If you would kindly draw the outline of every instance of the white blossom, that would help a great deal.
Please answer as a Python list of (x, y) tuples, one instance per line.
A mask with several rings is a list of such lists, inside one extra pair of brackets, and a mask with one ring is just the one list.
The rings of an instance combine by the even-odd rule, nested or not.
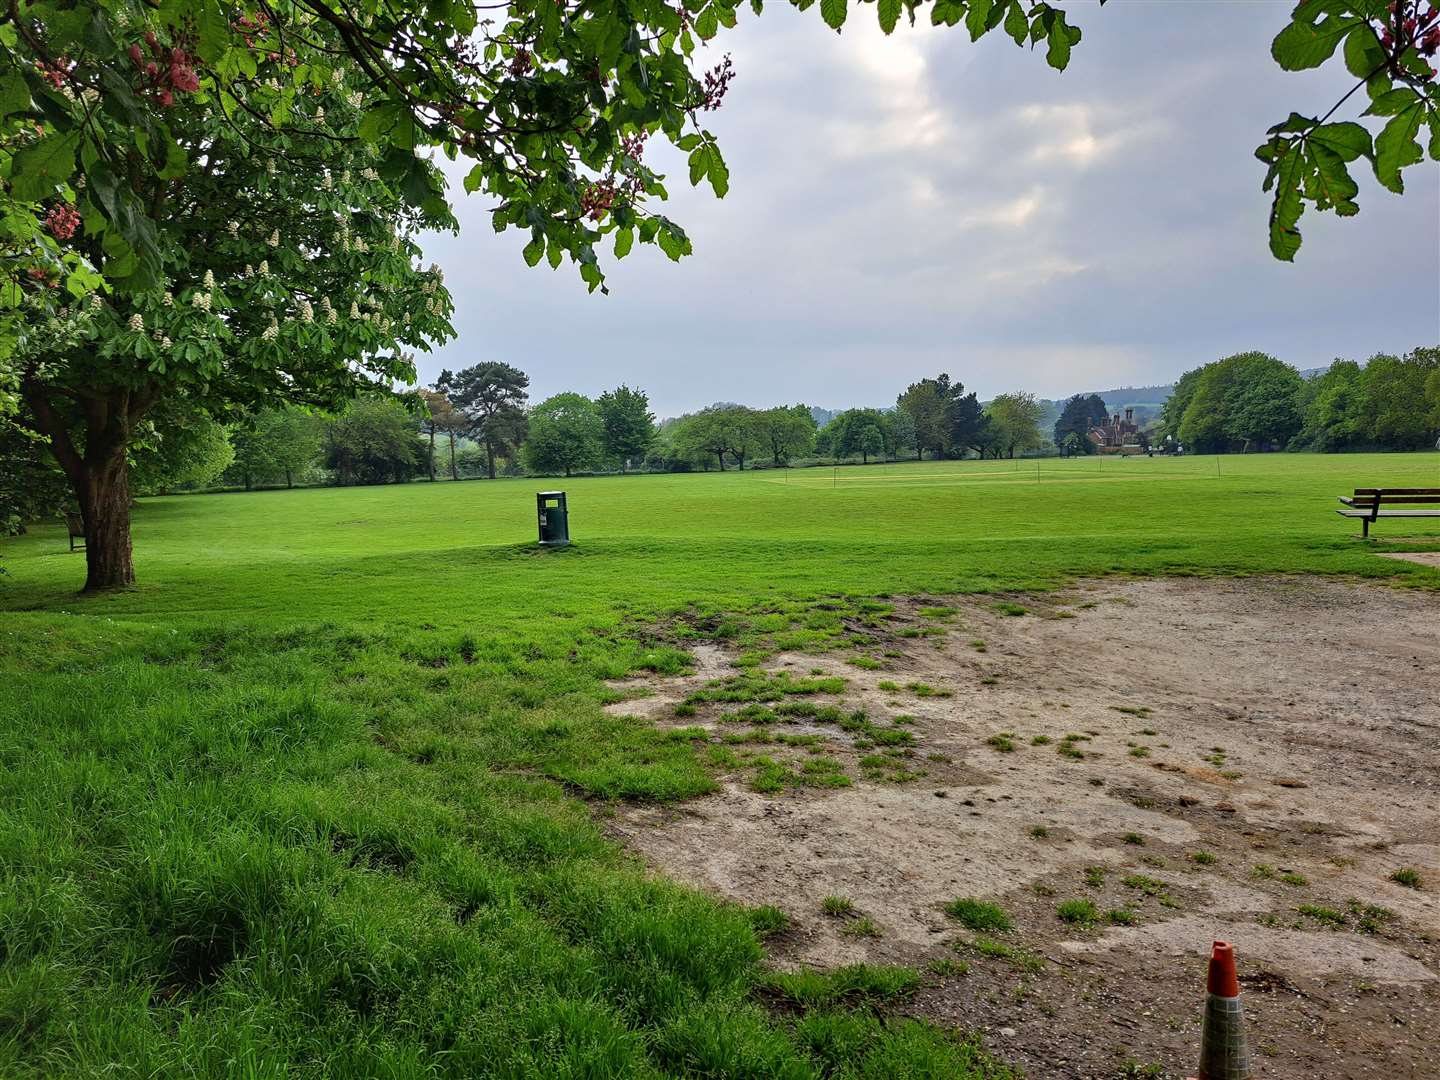
[(173, 293), (169, 291), (165, 291), (162, 296), (162, 305), (166, 307), (172, 307), (174, 303)]
[(327, 303), (326, 324), (332, 326), (336, 325), (338, 318), (338, 314), (333, 307), (329, 307)]
[(247, 263), (244, 269), (243, 277), (248, 278), (254, 276), (254, 269), (252, 265)]
[(357, 303), (352, 301), (349, 314), (351, 319), (360, 319), (361, 315)]
[(259, 264), (258, 273), (260, 277), (268, 277), (269, 273), (268, 260), (261, 260), (263, 261)]
[(103, 306), (104, 300), (99, 293), (92, 293), (90, 297), (90, 305), (92, 310), (99, 311)]
[(321, 186), (323, 190), (331, 190), (333, 185), (332, 177), (330, 171), (327, 167), (322, 170)]
[(338, 84), (342, 82), (344, 77), (344, 67), (337, 67), (332, 73), (332, 82)]
[(279, 329), (278, 324), (272, 323), (263, 330), (261, 336), (262, 340), (267, 341), (273, 341), (277, 339), (279, 334)]
[(232, 239), (238, 239), (239, 235), (239, 223), (233, 220), (227, 223), (227, 230)]
[(301, 321), (307, 324), (313, 322), (314, 316), (313, 306), (306, 300), (301, 300), (299, 307), (299, 312)]
[(136, 312), (129, 317), (128, 324), (130, 330), (136, 332), (143, 332), (144, 328), (144, 322), (142, 314)]
[(362, 178), (369, 181), (379, 181), (379, 173), (372, 167), (367, 167), (361, 171)]
[(351, 173), (348, 168), (341, 173), (341, 183), (347, 185), (351, 183)]
[(326, 115), (323, 107), (318, 107), (314, 119), (316, 123), (324, 123)]
[(272, 176), (277, 175), (278, 170), (275, 161), (272, 159), (267, 159), (266, 166), (267, 175), (268, 174)]
[(163, 336), (160, 341), (161, 347), (167, 350), (171, 348), (173, 343), (168, 336)]
[(214, 290), (216, 283), (215, 278), (212, 270), (207, 269), (204, 275), (202, 282), (205, 289), (210, 290)]
[(357, 252), (362, 253), (366, 253), (369, 249), (363, 237), (357, 237), (354, 245)]
[(209, 313), (211, 310), (213, 300), (212, 296), (207, 292), (197, 291), (192, 295), (191, 300), (192, 306), (197, 309)]
[(278, 247), (280, 243), (280, 235), (277, 228), (273, 230), (267, 242), (272, 248)]
[(347, 100), (352, 107), (358, 108), (363, 104), (364, 100), (363, 94), (360, 91), (356, 90), (350, 92), (347, 96)]

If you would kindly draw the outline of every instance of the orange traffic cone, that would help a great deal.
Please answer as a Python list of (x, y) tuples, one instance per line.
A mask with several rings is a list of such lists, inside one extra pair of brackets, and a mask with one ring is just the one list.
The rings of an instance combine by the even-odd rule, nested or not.
[(1206, 1005), (1202, 1024), (1200, 1061), (1197, 1080), (1251, 1080), (1252, 1074), (1233, 948), (1226, 942), (1214, 941), (1209, 963)]

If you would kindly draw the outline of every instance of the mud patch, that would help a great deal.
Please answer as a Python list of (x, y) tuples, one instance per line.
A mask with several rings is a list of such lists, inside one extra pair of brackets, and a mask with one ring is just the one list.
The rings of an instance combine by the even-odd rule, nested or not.
[[(745, 711), (744, 703), (701, 700), (685, 718), (674, 707), (736, 672), (719, 650), (700, 656), (696, 675), (650, 682), (651, 696), (611, 708), (693, 728), (726, 773), (723, 792), (679, 807), (622, 809), (611, 827), (660, 870), (743, 903), (779, 905), (795, 926), (771, 950), (777, 965), (907, 962), (937, 972), (911, 1006), (917, 1014), (987, 1032), (994, 1047), (1041, 1077), (1117, 1077), (1130, 1061), (1178, 1077), (1192, 1065), (1206, 951), (1213, 936), (1237, 943), (1259, 1076), (1431, 1076), (1440, 1038), (1440, 732), (1440, 602), (1421, 591), (1303, 579), (1169, 580), (1085, 584), (1061, 596), (900, 601), (866, 668), (844, 653), (774, 656), (757, 675), (770, 679), (844, 678), (842, 690), (804, 698), (861, 728), (812, 723), (815, 743), (775, 741), (806, 717)], [(957, 896), (999, 903), (1014, 926), (1007, 932), (969, 931), (942, 911)], [(843, 781), (807, 787), (804, 762), (820, 755)], [(826, 896), (849, 899), (854, 916), (822, 915)], [(872, 734), (907, 731), (909, 743), (877, 746)], [(1402, 867), (1419, 871), (1419, 890), (1390, 879)], [(783, 778), (771, 791), (755, 790), (764, 776)], [(879, 934), (853, 932), (863, 917)]]

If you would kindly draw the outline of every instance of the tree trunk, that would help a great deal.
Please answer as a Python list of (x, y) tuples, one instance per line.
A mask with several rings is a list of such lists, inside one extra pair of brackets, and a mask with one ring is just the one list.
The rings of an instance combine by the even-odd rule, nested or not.
[(486, 441), (487, 457), (487, 465), (488, 477), (492, 480), (496, 479), (494, 444), (488, 440)]
[(287, 489), (293, 489), (293, 483), (292, 470), (287, 467), (284, 471), (285, 473)]
[(123, 445), (116, 456), (94, 468), (87, 459), (85, 480), (75, 487), (86, 529), (87, 580), (83, 591), (88, 593), (134, 585), (133, 558), (130, 525), (130, 498), (127, 467)]
[(724, 452), (723, 450), (716, 452), (720, 471), (725, 472)]
[(433, 424), (429, 431), (429, 447), (428, 462), (430, 478), (431, 483), (436, 482), (435, 451), (435, 437), (436, 433)]
[(134, 584), (133, 556), (130, 529), (130, 495), (126, 454), (134, 421), (143, 416), (152, 399), (145, 391), (113, 390), (106, 397), (86, 397), (78, 401), (85, 429), (83, 453), (70, 436), (71, 419), (57, 409), (46, 386), (26, 380), (22, 392), (38, 431), (46, 436), (52, 452), (67, 477), (80, 508), (85, 530), (87, 574), (84, 592), (91, 593)]
[(456, 465), (455, 446), (455, 433), (452, 431), (448, 433), (449, 444), (450, 469), (452, 477), (452, 481), (458, 481), (458, 473)]

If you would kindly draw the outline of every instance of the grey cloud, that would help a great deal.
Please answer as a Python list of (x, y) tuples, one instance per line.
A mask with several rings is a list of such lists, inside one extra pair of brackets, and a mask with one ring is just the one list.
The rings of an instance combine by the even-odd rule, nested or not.
[(656, 411), (671, 415), (721, 398), (760, 404), (798, 400), (834, 406), (888, 403), (908, 381), (944, 369), (985, 395), (1019, 387), (1052, 396), (1105, 384), (1169, 380), (1186, 368), (1239, 349), (1264, 348), (1300, 366), (1440, 340), (1440, 191), (1435, 168), (1413, 173), (1403, 200), (1362, 180), (1362, 214), (1349, 222), (1307, 213), (1305, 246), (1296, 265), (1274, 263), (1265, 247), (1266, 202), (1252, 153), (1267, 127), (1292, 109), (1322, 109), (1345, 89), (1334, 74), (1285, 75), (1273, 67), (1267, 49), (1289, 6), (1216, 3), (1133, 4), (1081, 10), (1087, 37), (1063, 75), (1001, 38), (972, 45), (961, 31), (900, 30), (888, 41), (866, 24), (832, 36), (814, 15), (776, 6), (732, 32), (712, 53), (733, 52), (739, 74), (726, 107), (708, 125), (720, 135), (732, 170), (732, 192), (723, 202), (689, 188), (678, 159), (669, 170), (673, 215), (691, 231), (697, 254), (677, 265), (648, 248), (609, 268), (611, 296), (588, 296), (572, 271), (527, 270), (517, 254), (525, 238), (492, 234), (483, 202), (459, 198), (463, 235), (426, 242), (457, 298), (459, 339), (421, 361), (423, 376), (490, 357), (528, 370), (537, 397), (568, 388), (592, 394), (622, 381), (649, 389)]

